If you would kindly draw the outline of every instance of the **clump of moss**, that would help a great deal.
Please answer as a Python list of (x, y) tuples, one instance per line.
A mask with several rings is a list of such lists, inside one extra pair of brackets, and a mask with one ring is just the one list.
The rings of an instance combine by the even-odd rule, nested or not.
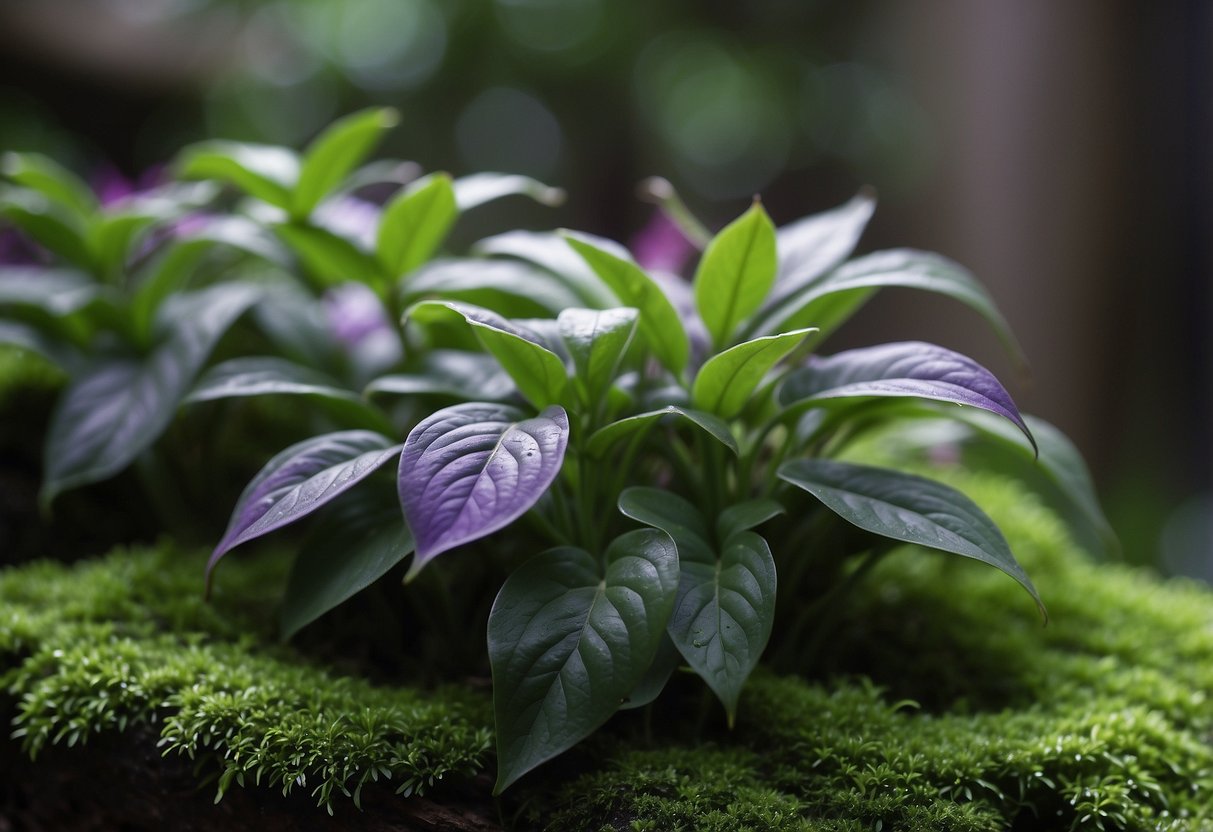
[(202, 601), (201, 590), (202, 558), (163, 547), (119, 552), (101, 560), (70, 567), (44, 562), (0, 574), (0, 683), (17, 702), (16, 734), (33, 756), (50, 743), (77, 744), (102, 731), (126, 729), (135, 724), (157, 726), (164, 753), (182, 753), (203, 763), (202, 770), (217, 777), (219, 796), (234, 783), (310, 789), (319, 804), (330, 808), (338, 794), (358, 799), (363, 784), (386, 779), (402, 794), (421, 793), (447, 775), (470, 775), (486, 766), (490, 742), (487, 698), (461, 688), (428, 693), (405, 687), (381, 688), (310, 665), (273, 642), (273, 599), (282, 584), (281, 569), (274, 560), (241, 560), (228, 567), (213, 605)]
[(1001, 830), (1005, 829), (1206, 830), (1213, 817), (1213, 595), (1191, 583), (1161, 581), (1137, 569), (1091, 564), (1077, 554), (1057, 520), (1022, 490), (996, 477), (952, 475), (1000, 524), (1048, 603), (1052, 622), (1043, 628), (1025, 597), (1006, 577), (971, 562), (907, 547), (885, 559), (849, 603), (826, 644), (794, 675), (758, 674), (743, 695), (737, 729), (708, 747), (691, 743), (649, 751), (621, 742), (604, 742), (597, 748), (597, 768), (545, 794), (553, 813), (532, 816), (552, 830)]

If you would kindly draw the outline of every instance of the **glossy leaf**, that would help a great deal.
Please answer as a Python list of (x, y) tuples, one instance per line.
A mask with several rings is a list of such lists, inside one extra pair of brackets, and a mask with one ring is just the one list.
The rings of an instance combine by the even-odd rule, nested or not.
[(728, 448), (735, 454), (739, 453), (737, 442), (726, 422), (711, 413), (670, 405), (659, 409), (631, 416), (611, 423), (594, 432), (587, 441), (586, 452), (592, 457), (601, 457), (617, 442), (640, 430), (646, 429), (664, 417), (671, 416), (680, 417), (701, 429)]
[(404, 513), (417, 542), (417, 554), (409, 575), (414, 575), (437, 555), (506, 527), (533, 506), (547, 490), (561, 469), (570, 431), (565, 410), (551, 406), (537, 417), (529, 418), (513, 407), (473, 402), (440, 410), (418, 424), (408, 435), (400, 461), (399, 494)]
[(77, 217), (68, 214), (61, 208), (51, 203), (40, 193), (18, 188), (1, 188), (0, 193), (0, 218), (9, 221), (36, 242), (53, 253), (75, 265), (91, 270), (94, 264), (85, 239), (85, 230)]
[(274, 231), (299, 259), (319, 287), (333, 286), (348, 281), (356, 281), (372, 287), (382, 287), (385, 283), (385, 278), (378, 260), (341, 236), (317, 227), (291, 224), (279, 224), (274, 227)]
[(379, 377), (367, 385), (366, 395), (383, 394), (408, 395), (432, 394), (458, 397), (469, 400), (498, 401), (510, 398), (516, 391), (513, 381), (494, 358), (482, 354), (452, 350), (432, 350), (423, 355), (417, 372), (408, 374), (396, 374)]
[(758, 317), (763, 317), (778, 309), (786, 302), (842, 263), (854, 250), (862, 233), (874, 211), (875, 201), (869, 194), (861, 193), (847, 203), (835, 209), (810, 216), (780, 228), (777, 232), (778, 265), (776, 282), (773, 290), (763, 305)]
[(1033, 584), (1016, 561), (1005, 539), (993, 521), (968, 498), (954, 489), (926, 478), (886, 469), (828, 460), (803, 459), (785, 463), (777, 472), (781, 479), (810, 493), (845, 520), (871, 533), (902, 542), (916, 544), (972, 558), (994, 566), (1020, 583), (1034, 599), (1043, 616), (1044, 607)]
[(212, 141), (195, 145), (185, 150), (176, 164), (178, 175), (191, 179), (212, 179), (232, 184), (251, 196), (288, 211), (292, 201), (292, 193), (300, 174), (300, 159), (294, 152), (282, 147), (225, 141)]
[(737, 533), (750, 530), (786, 512), (783, 505), (772, 499), (763, 498), (750, 500), (729, 507), (722, 511), (716, 521), (717, 539), (725, 541)]
[[(476, 243), (472, 250), (477, 254), (513, 258), (539, 267), (552, 274), (579, 297), (579, 301), (575, 305), (597, 308), (608, 308), (621, 305), (617, 297), (603, 284), (594, 271), (569, 245), (564, 237), (554, 232), (519, 231), (507, 232), (484, 239)], [(617, 250), (626, 255), (626, 250), (620, 246)]]
[(457, 204), (460, 212), (465, 212), (492, 201), (514, 195), (526, 196), (544, 205), (557, 206), (565, 201), (565, 193), (562, 189), (549, 186), (532, 178), (521, 175), (485, 172), (469, 175), (455, 180), (453, 184)]
[(356, 492), (333, 506), (320, 527), (309, 537), (293, 563), (282, 603), (280, 621), (283, 638), (288, 639), (301, 629), (344, 602), (382, 577), (415, 550), (413, 538), (398, 509), (377, 510), (375, 505), (363, 505)]
[(701, 258), (694, 281), (696, 307), (710, 334), (714, 345), (719, 347), (730, 343), (737, 326), (757, 310), (774, 284), (777, 266), (775, 229), (761, 204), (756, 201), (751, 208), (715, 236)]
[(488, 622), (488, 646), (492, 669), (498, 757), (498, 777), (494, 792), (500, 793), (524, 774), (576, 744), (608, 720), (646, 674), (661, 643), (677, 592), (679, 556), (669, 536), (655, 530), (636, 530), (617, 538), (607, 549), (605, 562), (583, 550), (570, 547), (552, 549), (527, 562), (507, 579), (497, 597)]
[(147, 357), (99, 358), (64, 391), (52, 415), (45, 448), (45, 479), (40, 500), (46, 505), (64, 490), (105, 479), (121, 471), (160, 436), (172, 419), (175, 410), (219, 337), (261, 294), (257, 287), (232, 283), (174, 298), (165, 308), (158, 321), (164, 341)]
[(584, 388), (587, 402), (597, 402), (612, 384), (619, 366), (636, 330), (638, 317), (637, 309), (622, 307), (602, 311), (576, 308), (568, 308), (560, 313), (557, 320), (561, 336), (574, 363), (577, 381)]
[(406, 302), (431, 297), (464, 302), (486, 307), (512, 317), (553, 316), (563, 309), (580, 305), (579, 297), (562, 282), (549, 273), (516, 261), (448, 258), (432, 261), (411, 274), (402, 287), (402, 295)]
[(62, 370), (72, 371), (80, 361), (79, 355), (69, 346), (29, 325), (14, 321), (0, 319), (0, 345), (14, 346), (38, 355)]
[(10, 152), (0, 157), (0, 173), (20, 185), (40, 193), (82, 219), (92, 216), (100, 208), (97, 200), (89, 187), (77, 176), (50, 158), (41, 154)]
[(237, 546), (297, 521), (326, 505), (367, 477), (399, 454), (403, 446), (391, 444), (389, 438), (374, 432), (357, 430), (327, 434), (309, 439), (291, 446), (271, 459), (246, 487), (237, 502), (225, 533), (209, 559), (207, 567), (208, 585), (212, 571), (223, 556)]
[(950, 297), (972, 308), (990, 324), (1010, 354), (1020, 363), (1027, 365), (1022, 350), (988, 292), (964, 269), (955, 263), (938, 255), (909, 249), (896, 249), (876, 252), (848, 262), (811, 285), (786, 307), (797, 310), (770, 324), (779, 327), (814, 325), (820, 329), (819, 339), (825, 338), (860, 308), (873, 292), (882, 287), (894, 287), (918, 289)]
[(406, 312), (406, 317), (424, 322), (438, 320), (453, 313), (467, 323), (487, 350), (493, 355), (514, 381), (521, 393), (537, 407), (544, 407), (560, 401), (567, 382), (567, 373), (564, 362), (557, 355), (538, 343), (540, 339), (532, 333), (487, 310), (465, 304), (431, 301), (418, 304)]
[(430, 259), (439, 248), (459, 214), (450, 177), (444, 174), (437, 174), (414, 183), (389, 202), (382, 212), (378, 229), (376, 249), (379, 257), (389, 275), (396, 276), (407, 274)]
[(84, 274), (75, 271), (30, 267), (0, 266), (0, 308), (13, 307), (37, 310), (56, 318), (72, 314), (87, 306), (98, 294), (98, 286)]
[(611, 253), (585, 236), (567, 233), (566, 241), (586, 262), (624, 305), (638, 309), (640, 314), (639, 329), (653, 355), (674, 374), (681, 374), (688, 364), (690, 347), (686, 333), (678, 313), (658, 284), (633, 262)]
[(395, 110), (385, 108), (364, 110), (344, 117), (329, 125), (309, 146), (304, 153), (292, 199), (292, 213), (296, 218), (307, 217), (320, 201), (330, 194), (370, 152), (385, 130), (395, 126), (399, 119)]
[(654, 701), (661, 694), (673, 673), (682, 662), (682, 657), (666, 631), (663, 635), (656, 653), (645, 674), (620, 705), (619, 710), (629, 710), (643, 707)]
[(971, 358), (945, 348), (921, 342), (899, 342), (846, 351), (828, 357), (811, 359), (808, 367), (793, 372), (782, 384), (779, 394), (780, 404), (798, 409), (886, 397), (924, 399), (978, 408), (1005, 418), (1017, 427), (1035, 447), (1035, 440), (1009, 394), (991, 373)]
[(814, 329), (808, 328), (760, 338), (737, 345), (709, 359), (698, 372), (692, 388), (692, 400), (696, 407), (729, 419), (739, 415), (750, 399), (751, 395), (774, 366), (797, 346)]
[(717, 552), (706, 520), (691, 503), (663, 490), (648, 488), (629, 488), (620, 496), (620, 510), (627, 516), (667, 532), (678, 546), (681, 574), (677, 600), (667, 629), (680, 654), (721, 700), (732, 724), (742, 687), (756, 665), (770, 637), (773, 625), (776, 584), (775, 562), (764, 539), (750, 531), (740, 530), (732, 532)]

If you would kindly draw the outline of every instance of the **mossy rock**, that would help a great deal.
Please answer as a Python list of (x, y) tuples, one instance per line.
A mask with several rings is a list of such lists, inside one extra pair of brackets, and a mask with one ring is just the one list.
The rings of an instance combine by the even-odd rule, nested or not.
[[(724, 730), (722, 715), (692, 678), (679, 678), (651, 714), (627, 712), (569, 755), (525, 778), (497, 805), (488, 798), (493, 765), (487, 691), (467, 684), (431, 691), (346, 677), (276, 643), (272, 623), (282, 580), (281, 559), (230, 558), (213, 604), (200, 597), (202, 556), (165, 547), (121, 552), (74, 567), (42, 562), (0, 574), (0, 678), (9, 695), (20, 748), (61, 770), (83, 755), (133, 754), (147, 771), (175, 771), (173, 799), (200, 829), (242, 822), (268, 829), (330, 825), (326, 807), (351, 827), (590, 830), (795, 830), (1207, 829), (1213, 825), (1213, 593), (1117, 565), (1094, 565), (1075, 552), (1058, 520), (1013, 484), (989, 477), (949, 474), (999, 521), (1049, 606), (1052, 622), (1044, 628), (1027, 597), (1004, 575), (965, 560), (905, 547), (886, 558), (848, 602), (811, 662), (791, 649), (754, 677), (743, 695), (736, 730)], [(123, 817), (126, 828), (159, 828), (181, 816), (148, 811), (143, 818)], [(5, 811), (30, 811), (30, 793), (7, 796)], [(29, 768), (31, 782), (48, 782), (45, 762)]]

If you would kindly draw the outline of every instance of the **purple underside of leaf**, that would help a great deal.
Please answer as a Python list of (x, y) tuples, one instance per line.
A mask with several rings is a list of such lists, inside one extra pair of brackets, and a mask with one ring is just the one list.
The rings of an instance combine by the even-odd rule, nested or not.
[(403, 446), (388, 446), (389, 440), (379, 434), (368, 431), (346, 431), (313, 438), (290, 447), (271, 460), (245, 489), (238, 502), (227, 530), (207, 563), (208, 576), (221, 558), (236, 546), (296, 521), (325, 505), (358, 483), (397, 455)]
[(523, 413), (511, 407), (486, 404), (463, 404), (439, 411), (421, 423), (408, 435), (400, 461), (399, 495), (406, 518), (418, 544), (413, 573), (441, 553), (506, 526), (530, 508), (543, 495), (560, 470), (568, 438), (568, 420), (563, 408), (551, 407), (533, 419), (522, 419)]

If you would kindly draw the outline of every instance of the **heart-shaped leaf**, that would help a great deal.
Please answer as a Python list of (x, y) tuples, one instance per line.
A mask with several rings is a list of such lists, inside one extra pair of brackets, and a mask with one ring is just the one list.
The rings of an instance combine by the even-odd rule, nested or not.
[(291, 205), (291, 194), (299, 178), (300, 164), (299, 157), (289, 149), (275, 146), (221, 141), (211, 141), (192, 146), (184, 151), (177, 163), (178, 176), (190, 179), (213, 179), (230, 183), (252, 196), (286, 211)]
[(758, 309), (774, 284), (777, 265), (775, 228), (760, 203), (756, 200), (749, 210), (714, 237), (701, 258), (694, 281), (696, 306), (717, 348), (729, 343), (738, 324)]
[(417, 556), (410, 570), (411, 577), (436, 556), (459, 545), (471, 542), (512, 523), (540, 499), (560, 471), (569, 435), (568, 417), (562, 407), (550, 407), (538, 416), (528, 419), (514, 407), (472, 402), (440, 410), (417, 425), (408, 435), (400, 461), (399, 494), (404, 513), (417, 541)]
[(552, 549), (527, 562), (507, 579), (495, 601), (488, 624), (488, 646), (492, 670), (499, 771), (494, 793), (500, 793), (522, 775), (585, 738), (609, 718), (643, 678), (659, 649), (678, 587), (679, 556), (669, 536), (656, 530), (635, 530), (616, 539), (607, 549), (604, 562), (583, 550), (570, 547)]
[(482, 344), (497, 360), (514, 381), (521, 393), (537, 407), (544, 407), (558, 402), (562, 399), (568, 377), (565, 365), (559, 356), (540, 344), (541, 338), (525, 328), (515, 324), (488, 310), (466, 304), (450, 302), (426, 301), (413, 306), (404, 314), (407, 319), (425, 322), (449, 319), (452, 312), (471, 327)]
[(450, 176), (438, 174), (415, 182), (386, 205), (380, 219), (376, 248), (379, 257), (389, 275), (396, 276), (407, 274), (430, 258), (442, 243), (458, 215)]
[(1020, 583), (1034, 599), (1044, 617), (1045, 609), (1033, 584), (1016, 561), (1007, 542), (993, 521), (967, 497), (954, 489), (926, 478), (886, 469), (829, 460), (803, 459), (785, 463), (777, 472), (781, 479), (810, 493), (845, 520), (871, 533), (903, 542), (916, 544), (976, 559), (999, 569)]
[(292, 215), (298, 218), (306, 218), (320, 201), (330, 194), (365, 157), (373, 148), (383, 133), (398, 123), (399, 117), (395, 110), (387, 108), (375, 108), (353, 113), (334, 122), (315, 138), (305, 151), (292, 198)]
[(246, 487), (238, 500), (226, 531), (210, 558), (207, 566), (208, 586), (214, 567), (226, 553), (237, 546), (299, 520), (317, 510), (347, 491), (400, 453), (402, 445), (391, 445), (389, 439), (378, 433), (358, 430), (326, 434), (292, 445), (272, 458)]
[(60, 399), (52, 415), (45, 448), (45, 479), (40, 499), (46, 506), (63, 490), (109, 478), (123, 469), (158, 438), (169, 423), (195, 376), (218, 339), (244, 311), (262, 295), (257, 287), (233, 282), (173, 298), (158, 317), (158, 334), (166, 340), (143, 359), (131, 357), (101, 358), (73, 381)]
[(751, 394), (762, 382), (770, 370), (815, 329), (808, 328), (760, 338), (737, 345), (709, 359), (698, 372), (692, 388), (692, 400), (697, 408), (715, 413), (726, 419), (738, 416), (749, 401)]
[(741, 452), (727, 422), (710, 413), (676, 406), (668, 406), (660, 409), (631, 416), (611, 423), (594, 432), (587, 441), (586, 452), (593, 457), (602, 457), (615, 443), (639, 430), (645, 429), (664, 417), (671, 416), (680, 417), (701, 429), (730, 449), (735, 455)]
[[(693, 505), (678, 496), (653, 488), (629, 488), (620, 496), (619, 507), (626, 516), (663, 530), (673, 538), (678, 548), (681, 574), (677, 600), (667, 630), (682, 656), (721, 699), (731, 726), (742, 687), (757, 663), (769, 639), (773, 627), (776, 584), (775, 563), (764, 539), (750, 531), (734, 531), (719, 549), (713, 544), (707, 521)], [(735, 507), (733, 518), (756, 518), (765, 513), (763, 502)]]
[(690, 351), (689, 341), (678, 313), (658, 284), (633, 262), (609, 251), (600, 242), (586, 236), (565, 232), (567, 243), (579, 254), (623, 304), (638, 309), (640, 314), (639, 329), (653, 355), (665, 366), (676, 374), (681, 374), (686, 367)]
[(1017, 427), (1035, 447), (1035, 440), (1007, 391), (989, 371), (967, 356), (935, 345), (918, 342), (900, 342), (851, 350), (823, 358), (813, 358), (808, 366), (789, 375), (780, 388), (779, 401), (786, 407), (800, 409), (881, 397), (918, 398), (980, 408), (1005, 418)]
[(630, 343), (637, 326), (638, 310), (624, 307), (605, 310), (570, 308), (561, 311), (557, 320), (561, 336), (574, 363), (577, 381), (587, 402), (596, 402), (612, 384), (620, 363)]
[(395, 506), (383, 508), (376, 503), (361, 499), (361, 492), (350, 495), (327, 511), (321, 526), (312, 533), (294, 561), (283, 599), (280, 620), (283, 639), (288, 639), (295, 633), (379, 579), (414, 550), (413, 538)]

